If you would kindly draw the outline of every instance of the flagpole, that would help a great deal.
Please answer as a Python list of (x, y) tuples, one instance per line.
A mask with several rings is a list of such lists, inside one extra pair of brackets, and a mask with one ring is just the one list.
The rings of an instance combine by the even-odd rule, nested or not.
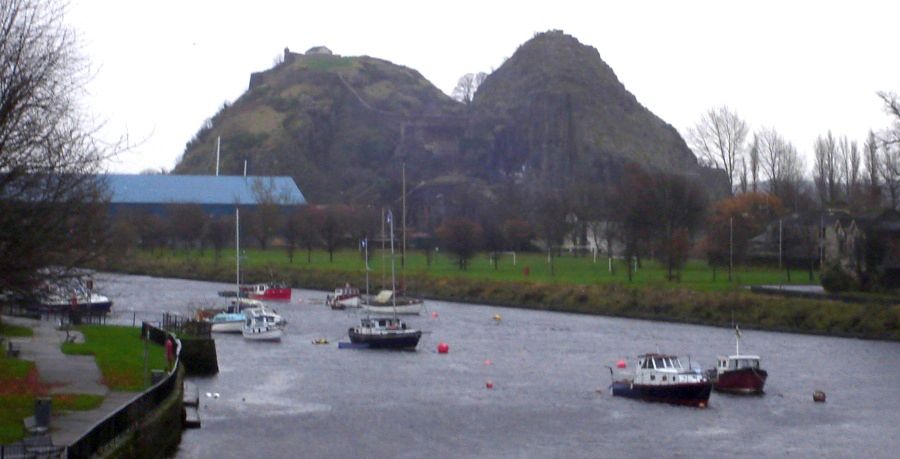
[(363, 243), (365, 254), (365, 268), (366, 290), (366, 297), (368, 300), (369, 294), (369, 276), (368, 257), (367, 238), (363, 238)]

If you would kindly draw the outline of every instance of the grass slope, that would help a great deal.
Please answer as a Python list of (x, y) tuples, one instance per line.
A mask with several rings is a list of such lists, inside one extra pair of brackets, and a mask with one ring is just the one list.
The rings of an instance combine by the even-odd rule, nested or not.
[[(144, 379), (144, 342), (141, 338), (139, 328), (97, 325), (85, 325), (77, 327), (84, 335), (85, 343), (64, 343), (62, 349), (65, 354), (94, 355), (103, 376), (103, 382), (112, 390), (138, 391), (145, 388)], [(148, 369), (166, 368), (164, 349), (151, 341), (148, 346)]]

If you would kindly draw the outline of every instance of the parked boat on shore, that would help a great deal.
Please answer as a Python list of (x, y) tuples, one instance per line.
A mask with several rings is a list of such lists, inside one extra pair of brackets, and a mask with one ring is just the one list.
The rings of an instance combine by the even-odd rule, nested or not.
[(46, 286), (39, 296), (38, 303), (41, 308), (51, 313), (74, 312), (90, 314), (106, 314), (110, 312), (113, 302), (107, 297), (93, 292), (93, 280), (89, 278), (72, 277)]
[(707, 407), (712, 385), (707, 377), (700, 372), (683, 366), (677, 356), (655, 353), (648, 353), (638, 357), (638, 364), (631, 375), (618, 379), (614, 379), (610, 387), (613, 395), (639, 399), (646, 401), (701, 407)]
[(718, 356), (716, 368), (708, 371), (709, 377), (715, 390), (728, 393), (756, 395), (763, 394), (764, 386), (768, 375), (767, 371), (760, 367), (760, 359), (759, 355), (740, 354), (740, 348), (741, 330), (736, 325), (735, 329), (736, 341), (736, 351), (734, 355), (726, 356)]

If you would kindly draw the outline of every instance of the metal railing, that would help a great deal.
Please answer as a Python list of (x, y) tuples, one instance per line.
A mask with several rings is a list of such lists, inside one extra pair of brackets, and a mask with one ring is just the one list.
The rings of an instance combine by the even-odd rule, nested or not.
[(117, 446), (120, 438), (137, 427), (147, 413), (158, 407), (162, 402), (168, 398), (177, 387), (181, 344), (179, 340), (169, 333), (146, 322), (142, 322), (142, 335), (154, 342), (161, 345), (165, 345), (165, 341), (171, 336), (176, 344), (174, 365), (172, 370), (161, 380), (97, 423), (78, 439), (69, 446), (67, 451), (69, 458), (87, 458), (106, 448)]

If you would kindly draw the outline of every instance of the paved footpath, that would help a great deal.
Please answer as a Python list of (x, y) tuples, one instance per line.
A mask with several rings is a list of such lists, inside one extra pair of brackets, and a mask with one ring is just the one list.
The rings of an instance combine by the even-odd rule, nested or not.
[[(58, 330), (53, 322), (46, 320), (38, 320), (3, 316), (3, 322), (33, 328), (33, 337), (11, 338), (12, 342), (20, 346), (20, 359), (34, 362), (42, 382), (51, 386), (50, 394), (84, 394), (97, 395), (105, 397), (101, 405), (96, 409), (84, 411), (70, 411), (62, 414), (54, 411), (50, 423), (50, 435), (54, 446), (67, 446), (79, 438), (97, 422), (109, 415), (139, 393), (111, 391), (102, 383), (102, 376), (93, 356), (65, 355), (61, 350), (61, 344), (66, 341), (67, 335), (66, 330)], [(74, 342), (83, 342), (83, 338), (79, 332), (71, 331), (67, 334), (74, 337)]]

